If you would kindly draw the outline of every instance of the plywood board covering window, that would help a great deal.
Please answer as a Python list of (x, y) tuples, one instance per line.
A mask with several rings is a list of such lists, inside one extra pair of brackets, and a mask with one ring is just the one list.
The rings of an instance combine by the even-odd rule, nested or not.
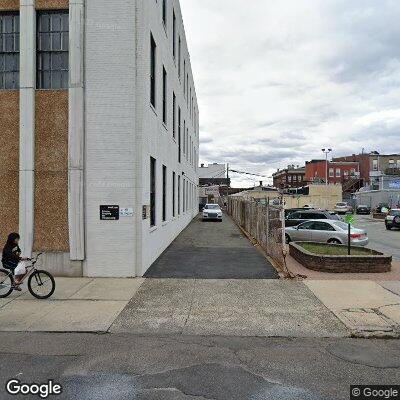
[(35, 169), (35, 218), (34, 249), (42, 251), (52, 251), (69, 252), (68, 215), (68, 91), (36, 91)]
[(0, 167), (0, 243), (1, 247), (5, 243), (7, 235), (11, 232), (18, 231), (19, 209), (19, 91), (0, 91)]

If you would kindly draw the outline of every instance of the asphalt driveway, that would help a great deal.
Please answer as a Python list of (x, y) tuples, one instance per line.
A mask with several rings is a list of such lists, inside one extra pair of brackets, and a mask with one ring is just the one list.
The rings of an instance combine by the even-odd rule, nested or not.
[(203, 221), (198, 217), (185, 229), (169, 247), (149, 269), (145, 274), (145, 278), (223, 279), (278, 279), (279, 277), (275, 269), (257, 249), (247, 239), (229, 217), (225, 216), (222, 222)]

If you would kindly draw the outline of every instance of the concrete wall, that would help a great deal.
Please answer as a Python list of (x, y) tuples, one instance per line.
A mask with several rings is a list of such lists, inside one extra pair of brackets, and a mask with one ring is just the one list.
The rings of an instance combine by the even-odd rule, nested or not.
[(85, 128), (86, 210), (86, 261), (84, 267), (84, 274), (90, 276), (135, 276), (135, 231), (133, 218), (128, 218), (117, 221), (99, 221), (99, 205), (119, 205), (123, 207), (135, 207), (135, 119), (136, 115), (135, 102), (135, 41), (136, 33), (135, 2), (130, 0), (86, 0), (85, 68), (86, 84), (85, 97)]
[(400, 190), (378, 190), (374, 191), (359, 192), (355, 194), (356, 204), (359, 205), (367, 205), (374, 208), (380, 203), (388, 203), (392, 207), (400, 207)]
[[(187, 225), (198, 212), (197, 188), (198, 182), (197, 160), (191, 160), (182, 153), (182, 162), (178, 163), (178, 134), (176, 125), (176, 139), (173, 138), (172, 93), (176, 94), (177, 106), (181, 106), (182, 114), (182, 148), (184, 119), (198, 155), (199, 140), (198, 135), (198, 125), (190, 115), (190, 111), (183, 90), (183, 60), (186, 60), (186, 67), (189, 72), (189, 80), (192, 91), (195, 94), (188, 52), (180, 9), (178, 1), (168, 1), (167, 25), (165, 29), (162, 21), (161, 2), (149, 2), (145, 0), (139, 0), (138, 5), (138, 49), (137, 68), (138, 74), (136, 96), (138, 117), (136, 130), (138, 143), (142, 143), (142, 154), (137, 157), (138, 179), (138, 187), (141, 191), (138, 206), (150, 204), (150, 156), (157, 160), (157, 171), (156, 226), (151, 228), (149, 219), (142, 220), (139, 213), (138, 225), (142, 227), (138, 237), (138, 250), (139, 258), (137, 262), (139, 276), (143, 274), (147, 269), (168, 246), (171, 242)], [(179, 174), (182, 186), (184, 178), (191, 187), (190, 192), (191, 196), (190, 208), (183, 214), (172, 217), (172, 176), (173, 170), (176, 174), (176, 186)], [(157, 85), (156, 106), (154, 110), (149, 104), (150, 85), (149, 74), (150, 66), (150, 32), (152, 33), (157, 45)], [(178, 55), (178, 34), (182, 39), (181, 81), (178, 77), (177, 56), (175, 62), (172, 55), (172, 8), (174, 8), (177, 22), (177, 30), (176, 47)], [(168, 75), (168, 117), (166, 126), (162, 121), (162, 69), (164, 65)], [(167, 166), (167, 217), (165, 222), (162, 221), (162, 165)], [(181, 187), (181, 208), (183, 204), (183, 187)], [(176, 189), (176, 211), (178, 202)], [(195, 106), (197, 110), (197, 100)]]

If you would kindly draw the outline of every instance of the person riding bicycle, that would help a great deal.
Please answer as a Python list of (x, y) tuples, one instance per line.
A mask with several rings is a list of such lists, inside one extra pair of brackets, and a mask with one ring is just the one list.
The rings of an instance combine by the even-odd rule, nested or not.
[[(21, 250), (19, 246), (20, 235), (17, 233), (11, 233), (8, 237), (7, 241), (3, 249), (2, 256), (2, 263), (4, 268), (12, 271), (13, 273), (17, 266), (19, 262), (30, 260), (27, 258), (21, 258)], [(16, 275), (14, 285), (14, 290), (21, 291), (21, 289), (19, 286), (22, 282), (24, 275)]]

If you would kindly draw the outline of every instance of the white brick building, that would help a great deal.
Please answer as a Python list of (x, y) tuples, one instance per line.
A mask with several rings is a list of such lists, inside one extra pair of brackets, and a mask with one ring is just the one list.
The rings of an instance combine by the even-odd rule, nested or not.
[[(45, 31), (47, 22), (41, 21), (45, 0), (25, 0), (18, 10), (12, 11), (20, 17), (20, 85), (7, 92), (10, 97), (18, 90), (20, 99), (19, 150), (19, 226), (8, 228), (21, 231), (24, 254), (44, 250), (46, 267), (61, 275), (129, 277), (141, 276), (197, 213), (198, 206), (197, 189), (198, 184), (199, 112), (180, 7), (179, 0), (58, 0), (58, 6), (49, 0), (50, 32), (53, 26), (52, 18), (69, 13), (68, 60), (69, 77), (67, 86), (57, 85), (57, 71), (42, 76), (37, 73), (35, 59), (42, 50), (37, 43), (45, 40), (35, 30)], [(52, 154), (60, 153), (60, 160), (53, 160), (47, 150), (54, 143), (50, 140), (42, 147), (41, 135), (55, 140)], [(45, 128), (42, 113), (47, 104), (47, 117), (53, 115), (56, 121)], [(50, 172), (54, 175), (52, 191), (40, 180)], [(38, 87), (38, 80), (50, 77), (50, 87)], [(56, 104), (66, 92), (64, 109)], [(60, 239), (51, 241), (45, 235), (57, 236), (60, 231)], [(43, 158), (43, 173), (37, 166)], [(62, 31), (67, 29), (62, 22)], [(63, 128), (67, 137), (62, 137)]]

